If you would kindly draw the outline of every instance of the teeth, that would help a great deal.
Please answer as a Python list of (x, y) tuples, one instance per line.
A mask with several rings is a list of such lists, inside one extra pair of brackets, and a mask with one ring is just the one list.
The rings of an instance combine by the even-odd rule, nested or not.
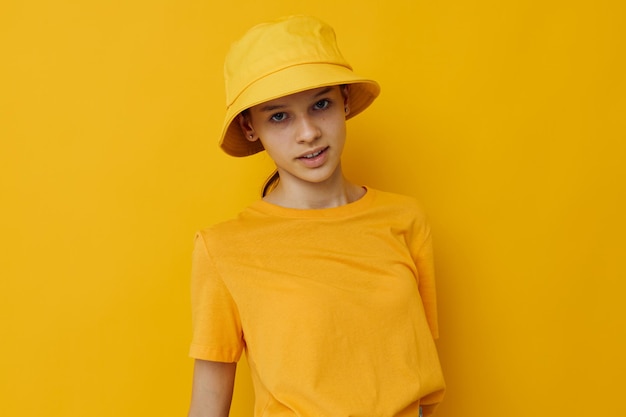
[(313, 158), (317, 156), (322, 153), (322, 150), (319, 151), (311, 154), (310, 154), (303, 156), (308, 159)]

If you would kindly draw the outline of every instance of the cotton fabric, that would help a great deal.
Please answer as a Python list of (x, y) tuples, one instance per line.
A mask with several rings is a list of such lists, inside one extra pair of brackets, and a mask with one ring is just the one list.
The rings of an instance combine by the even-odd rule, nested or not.
[(431, 234), (423, 212), (412, 198), (368, 189), (364, 197), (355, 202), (334, 208), (313, 210), (289, 209), (258, 200), (236, 218), (199, 232), (195, 242), (192, 273), (193, 337), (189, 355), (198, 359), (235, 363), (246, 350), (255, 392), (255, 416), (346, 416), (417, 416), (420, 403), (428, 416), (442, 399), (445, 386), (434, 342), (438, 335), (437, 312)]

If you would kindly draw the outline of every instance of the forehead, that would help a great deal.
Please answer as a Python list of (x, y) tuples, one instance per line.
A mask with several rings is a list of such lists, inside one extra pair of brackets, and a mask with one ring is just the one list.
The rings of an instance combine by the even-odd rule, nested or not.
[(335, 93), (339, 93), (339, 86), (327, 86), (325, 87), (315, 88), (277, 98), (260, 104), (250, 108), (255, 111), (270, 111), (278, 109), (300, 102), (309, 102), (323, 98), (328, 95), (331, 95)]

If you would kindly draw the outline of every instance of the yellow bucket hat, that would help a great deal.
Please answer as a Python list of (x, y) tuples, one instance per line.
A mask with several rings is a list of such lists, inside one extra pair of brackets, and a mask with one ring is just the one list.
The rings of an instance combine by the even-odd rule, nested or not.
[(251, 155), (264, 149), (260, 141), (251, 142), (247, 140), (235, 119), (242, 111), (264, 102), (295, 93), (324, 86), (350, 84), (350, 112), (347, 118), (353, 117), (368, 107), (380, 93), (380, 87), (375, 81), (359, 77), (352, 72), (352, 68), (344, 58), (337, 47), (335, 34), (332, 28), (316, 18), (305, 16), (293, 16), (255, 26), (246, 33), (243, 38), (233, 44), (225, 59), (224, 69), (226, 92), (226, 115), (219, 144), (227, 154), (240, 157)]

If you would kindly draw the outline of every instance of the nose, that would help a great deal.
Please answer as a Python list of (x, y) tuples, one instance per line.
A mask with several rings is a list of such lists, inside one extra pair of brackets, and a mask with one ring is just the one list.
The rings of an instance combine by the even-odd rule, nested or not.
[(321, 131), (315, 122), (309, 115), (303, 115), (299, 118), (297, 128), (297, 141), (300, 143), (309, 143), (314, 141), (321, 136)]

